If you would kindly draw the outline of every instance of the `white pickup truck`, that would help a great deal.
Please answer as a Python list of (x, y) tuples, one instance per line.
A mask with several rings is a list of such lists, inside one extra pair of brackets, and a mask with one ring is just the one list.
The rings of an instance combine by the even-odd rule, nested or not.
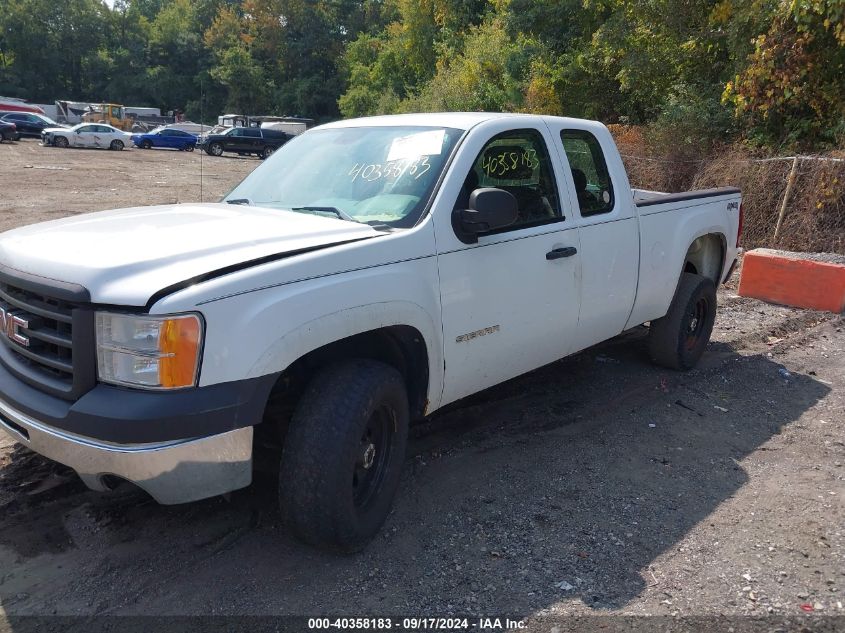
[(655, 362), (680, 370), (694, 366), (708, 343), (716, 312), (716, 285), (728, 279), (736, 262), (741, 224), (740, 191), (731, 187), (670, 195), (631, 189), (612, 136), (601, 123), (558, 117), (472, 113), (378, 117), (343, 121), (315, 128), (290, 141), (218, 203), (155, 206), (94, 213), (21, 228), (0, 234), (0, 426), (27, 447), (75, 469), (89, 487), (105, 491), (123, 479), (133, 482), (163, 504), (182, 503), (249, 486), (256, 451), (274, 451), (279, 465), (280, 508), (292, 531), (307, 542), (345, 552), (362, 548), (376, 533), (390, 510), (404, 458), (409, 424), (459, 399), (593, 345), (640, 324), (650, 323), (650, 351)]

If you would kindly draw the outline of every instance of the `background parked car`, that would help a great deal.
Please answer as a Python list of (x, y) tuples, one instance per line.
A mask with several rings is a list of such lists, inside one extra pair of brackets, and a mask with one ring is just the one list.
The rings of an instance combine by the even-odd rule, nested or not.
[(3, 121), (15, 124), (19, 135), (23, 137), (27, 136), (36, 138), (40, 138), (42, 131), (47, 128), (54, 127), (63, 127), (45, 115), (33, 113), (23, 112), (10, 112), (4, 111), (0, 113), (0, 121)]
[(182, 151), (193, 151), (196, 145), (198, 140), (196, 136), (180, 130), (169, 128), (161, 128), (147, 133), (137, 134), (133, 134), (131, 138), (133, 144), (142, 149), (150, 149), (154, 147), (167, 148), (173, 148)]
[(0, 121), (0, 143), (4, 140), (13, 141), (17, 141), (20, 137), (15, 124), (10, 122)]
[(64, 148), (71, 147), (96, 148), (104, 149), (121, 150), (130, 145), (132, 135), (105, 124), (82, 123), (70, 128), (48, 128), (42, 131), (42, 144), (46, 146), (51, 145)]
[(221, 134), (210, 134), (199, 139), (198, 146), (212, 156), (220, 156), (225, 152), (233, 152), (242, 155), (255, 154), (265, 159), (294, 136), (281, 131), (254, 127), (234, 127)]

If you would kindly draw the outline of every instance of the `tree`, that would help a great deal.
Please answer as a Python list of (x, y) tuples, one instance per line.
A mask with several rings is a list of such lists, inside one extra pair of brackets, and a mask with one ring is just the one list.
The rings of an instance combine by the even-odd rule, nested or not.
[(754, 39), (754, 52), (749, 56), (747, 65), (726, 87), (723, 98), (735, 106), (737, 115), (746, 120), (756, 140), (769, 144), (811, 146), (841, 142), (845, 137), (845, 9), (844, 0), (795, 0), (779, 8), (767, 32)]

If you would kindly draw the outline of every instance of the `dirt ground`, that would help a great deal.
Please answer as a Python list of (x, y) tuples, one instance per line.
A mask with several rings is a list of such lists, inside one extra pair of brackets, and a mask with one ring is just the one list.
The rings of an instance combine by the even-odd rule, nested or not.
[[(0, 614), (132, 615), (155, 614), (439, 615), (472, 614), (528, 619), (535, 631), (562, 615), (801, 616), (837, 629), (845, 620), (816, 617), (845, 614), (845, 396), (845, 334), (841, 317), (764, 304), (722, 289), (714, 339), (699, 368), (687, 373), (667, 372), (648, 363), (643, 327), (488, 391), (434, 416), (415, 429), (395, 509), (380, 536), (360, 555), (335, 557), (296, 543), (280, 526), (271, 480), (261, 476), (252, 487), (227, 497), (167, 508), (129, 488), (106, 494), (89, 492), (72, 473), (21, 448), (4, 435), (0, 441)], [(120, 206), (199, 200), (200, 155), (165, 151), (59, 150), (24, 141), (0, 146), (0, 216), (3, 229), (63, 215)], [(204, 157), (203, 198), (214, 201), (261, 161), (251, 159)]]
[(85, 212), (144, 205), (202, 201), (216, 202), (263, 161), (255, 157), (240, 157), (231, 153), (217, 159), (199, 151), (189, 153), (166, 149), (143, 150), (129, 149), (120, 152), (84, 149), (63, 149), (41, 146), (37, 139), (24, 139), (16, 143), (0, 142), (0, 231), (27, 224)]

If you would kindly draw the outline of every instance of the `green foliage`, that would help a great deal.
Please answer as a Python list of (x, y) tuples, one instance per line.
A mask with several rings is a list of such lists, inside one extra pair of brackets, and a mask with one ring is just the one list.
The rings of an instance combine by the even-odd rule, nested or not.
[(836, 143), (845, 139), (845, 9), (845, 0), (793, 0), (790, 4), (779, 7), (766, 32), (754, 38), (754, 51), (749, 55), (747, 65), (725, 86), (724, 99), (735, 106), (736, 113), (752, 131), (752, 137), (758, 142), (769, 145), (799, 145), (816, 146)]
[(523, 54), (526, 49), (531, 50), (534, 44), (522, 37), (516, 40), (511, 39), (500, 20), (494, 20), (468, 30), (463, 49), (459, 52), (450, 50), (448, 56), (442, 56), (437, 63), (437, 72), (418, 94), (407, 99), (399, 108), (405, 111), (512, 111), (523, 109), (525, 78), (530, 72), (531, 55)]
[(43, 102), (66, 99), (115, 102), (185, 110), (190, 117), (211, 119), (222, 111), (298, 114), (319, 119), (419, 110), (504, 110), (550, 113), (645, 125), (652, 142), (689, 155), (709, 151), (713, 144), (736, 136), (757, 144), (819, 148), (842, 142), (845, 130), (845, 0), (115, 0), (112, 9), (100, 0), (0, 0), (0, 93)]

